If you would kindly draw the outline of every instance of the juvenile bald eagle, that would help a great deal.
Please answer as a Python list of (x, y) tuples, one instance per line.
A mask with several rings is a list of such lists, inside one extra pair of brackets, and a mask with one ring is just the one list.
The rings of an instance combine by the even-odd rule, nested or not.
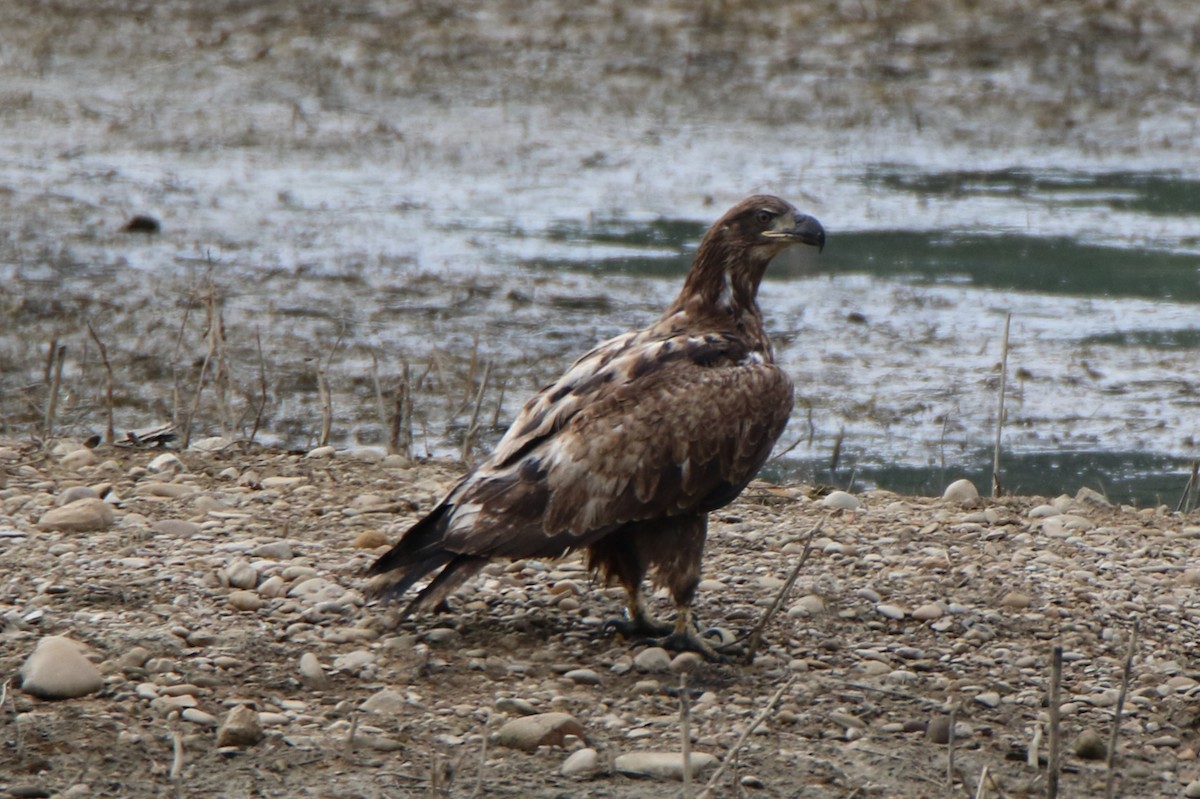
[[(708, 514), (736, 498), (765, 462), (788, 419), (794, 400), (790, 378), (776, 365), (755, 295), (772, 257), (796, 242), (823, 248), (826, 234), (818, 221), (776, 197), (757, 194), (736, 205), (705, 233), (679, 296), (653, 325), (606, 341), (577, 360), (564, 375), (529, 399), (490, 457), (463, 478), (430, 513), (406, 531), (399, 542), (370, 567), (375, 595), (399, 597), (429, 572), (440, 571), (409, 604), (404, 614), (437, 606), (493, 558), (556, 557), (583, 548), (590, 568), (626, 589), (628, 618), (615, 626), (626, 634), (667, 634), (664, 645), (717, 655), (696, 632), (689, 610), (699, 580)], [(654, 620), (645, 607), (642, 582), (647, 572), (670, 592), (678, 611), (673, 627)]]

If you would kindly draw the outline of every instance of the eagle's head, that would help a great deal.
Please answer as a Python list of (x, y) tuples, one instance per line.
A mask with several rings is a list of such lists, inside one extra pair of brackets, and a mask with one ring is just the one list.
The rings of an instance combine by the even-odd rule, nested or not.
[(824, 248), (825, 232), (821, 224), (813, 217), (802, 213), (789, 203), (777, 197), (769, 195), (755, 195), (744, 200), (730, 210), (713, 226), (712, 233), (726, 240), (726, 244), (742, 250), (753, 261), (768, 261), (786, 247), (799, 243)]

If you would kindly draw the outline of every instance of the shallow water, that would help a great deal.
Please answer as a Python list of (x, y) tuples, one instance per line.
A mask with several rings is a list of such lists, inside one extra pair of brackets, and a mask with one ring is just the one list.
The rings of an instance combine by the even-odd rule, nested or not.
[[(825, 254), (788, 253), (773, 264), (760, 298), (781, 359), (797, 381), (797, 411), (771, 468), (781, 475), (931, 493), (960, 473), (988, 486), (1004, 314), (1012, 316), (1003, 482), (1007, 489), (1053, 495), (1089, 484), (1116, 499), (1173, 504), (1197, 447), (1200, 310), (1200, 177), (1187, 155), (1200, 112), (1154, 99), (1165, 84), (1154, 57), (1096, 96), (1065, 93), (1063, 115), (1085, 115), (1089, 125), (1066, 129), (1022, 111), (1039, 68), (1014, 57), (1009, 72), (968, 61), (961, 69), (987, 71), (990, 89), (969, 88), (954, 70), (875, 78), (838, 74), (838, 59), (874, 34), (860, 19), (831, 23), (799, 63), (783, 50), (725, 53), (755, 74), (785, 74), (787, 86), (703, 81), (716, 67), (650, 40), (632, 62), (614, 48), (566, 54), (531, 28), (464, 30), (492, 18), (462, 13), (444, 27), (411, 34), (424, 50), (383, 43), (372, 12), (319, 23), (270, 3), (271, 23), (239, 29), (237, 10), (89, 21), (124, 33), (72, 48), (70, 34), (48, 59), (14, 45), (0, 66), (8, 88), (1, 114), (0, 208), (11, 222), (0, 240), (0, 428), (10, 433), (38, 432), (46, 402), (45, 355), (52, 339), (68, 346), (58, 432), (86, 434), (103, 428), (103, 372), (85, 323), (91, 320), (115, 367), (118, 430), (183, 419), (196, 403), (195, 434), (248, 435), (258, 417), (257, 440), (297, 447), (312, 445), (321, 425), (316, 373), (328, 372), (338, 444), (381, 444), (404, 363), (409, 365), (416, 453), (458, 453), (479, 396), (478, 450), (498, 436), (523, 399), (596, 341), (651, 320), (675, 293), (703, 228), (737, 199), (756, 190), (779, 193), (820, 218), (830, 234)], [(134, 213), (152, 213), (164, 222), (157, 237), (117, 230)], [(493, 39), (529, 34), (522, 58), (546, 60), (534, 71)], [(211, 352), (207, 311), (222, 315), (223, 350)], [(592, 22), (567, 20), (562, 35), (590, 42)], [(652, 8), (630, 25), (657, 28), (673, 11)], [(206, 355), (226, 368), (196, 389)], [(1056, 93), (1045, 76), (1033, 94), (1041, 109)], [(1136, 113), (1115, 114), (1117, 96), (1146, 102)], [(65, 30), (68, 16), (40, 22), (11, 21)], [(237, 33), (212, 39), (206, 26), (225, 24)], [(902, 96), (908, 115), (888, 105)], [(838, 470), (828, 466), (840, 439)]]

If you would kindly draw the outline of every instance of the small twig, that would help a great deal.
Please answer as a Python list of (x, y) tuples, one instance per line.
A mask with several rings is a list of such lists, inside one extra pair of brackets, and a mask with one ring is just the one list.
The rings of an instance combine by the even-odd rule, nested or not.
[(344, 743), (344, 756), (348, 758), (352, 756), (355, 746), (358, 722), (358, 715), (352, 712), (350, 715), (350, 723)]
[(51, 355), (53, 367), (50, 374), (49, 393), (45, 412), (43, 432), (43, 437), (47, 439), (52, 437), (55, 421), (63, 367), (66, 349), (66, 345), (58, 345), (56, 339), (50, 343), (52, 350)]
[(1194, 494), (1200, 495), (1200, 459), (1192, 462), (1190, 474), (1181, 496), (1175, 508), (1176, 513), (1182, 512), (1186, 513), (1191, 511), (1195, 505)]
[(1130, 683), (1133, 659), (1136, 650), (1139, 628), (1135, 620), (1130, 635), (1112, 729), (1110, 735), (1106, 765), (1105, 799), (1113, 799), (1115, 786), (1115, 760), (1121, 722), (1128, 689)]
[(260, 428), (261, 422), (269, 397), (268, 385), (265, 362), (261, 341), (261, 331), (256, 327), (255, 334), (258, 359), (260, 384), (260, 400), (249, 438), (249, 442), (253, 442)]
[(323, 366), (318, 359), (317, 378), (318, 389), (322, 412), (322, 423), (318, 446), (327, 446), (330, 438), (333, 416), (331, 394), (328, 383), (327, 374), (333, 359), (340, 347), (345, 335), (345, 328), (343, 324), (338, 336), (329, 352)]
[(844, 426), (840, 428), (834, 443), (830, 461), (830, 474), (831, 482), (836, 482), (836, 474), (840, 459), (845, 433)]
[(953, 793), (955, 768), (954, 763), (955, 747), (956, 707), (952, 707), (950, 713), (947, 746), (947, 764), (946, 787), (947, 793), (952, 795)]
[(989, 777), (988, 772), (988, 767), (985, 766), (979, 774), (979, 786), (976, 790), (976, 799), (985, 799), (986, 795), (988, 795), (988, 788), (984, 787), (988, 784)]
[(831, 515), (827, 514), (810, 529), (805, 539), (805, 545), (799, 558), (774, 600), (750, 633), (746, 649), (746, 663), (752, 662), (760, 644), (762, 636), (768, 623), (778, 610), (795, 583), (801, 570), (805, 564), (811, 553), (813, 539)]
[(174, 787), (174, 793), (176, 797), (181, 796), (181, 781), (183, 769), (185, 761), (185, 754), (183, 744), (183, 738), (177, 727), (172, 726), (170, 730), (173, 742), (173, 759), (169, 774), (169, 777)]
[(1063, 651), (1062, 646), (1055, 646), (1053, 651), (1051, 671), (1051, 681), (1049, 689), (1049, 756), (1047, 780), (1047, 799), (1056, 799), (1058, 794), (1059, 776), (1059, 764), (1061, 740), (1060, 735), (1060, 691)]
[(683, 778), (683, 793), (684, 799), (693, 799), (694, 793), (692, 782), (691, 746), (690, 735), (690, 711), (687, 690), (687, 673), (681, 673), (679, 682), (680, 714), (680, 729)]
[(488, 385), (493, 365), (493, 361), (489, 360), (485, 364), (480, 385), (476, 395), (472, 415), (464, 436), (461, 454), (461, 458), (465, 464), (469, 462), (472, 446), (479, 427), (479, 418), (484, 394)]
[(1007, 372), (1007, 363), (1009, 347), (1009, 335), (1012, 312), (1006, 314), (1001, 354), (1001, 368), (1000, 381), (997, 404), (997, 414), (994, 445), (993, 470), (993, 486), (992, 497), (1001, 497), (1003, 492), (1000, 476), (1001, 440), (1004, 419), (1004, 408)]
[(702, 791), (698, 794), (697, 799), (704, 799), (709, 796), (725, 771), (736, 760), (738, 753), (750, 736), (754, 732), (776, 705), (784, 694), (796, 680), (797, 675), (793, 672), (776, 691), (769, 700), (767, 704), (744, 731), (708, 781)]
[(488, 713), (484, 720), (478, 773), (475, 786), (470, 795), (470, 799), (474, 799), (483, 795), (487, 765), (488, 743), (488, 724), (490, 720), (490, 713)]
[(113, 370), (107, 355), (106, 347), (99, 337), (89, 319), (87, 326), (90, 335), (97, 345), (101, 360), (106, 372), (105, 395), (105, 403), (107, 419), (104, 439), (104, 443), (110, 445), (114, 443), (114, 404), (113, 397), (114, 377)]
[(413, 432), (412, 427), (412, 416), (413, 406), (409, 364), (407, 360), (402, 360), (402, 368), (401, 379), (396, 391), (394, 407), (390, 422), (390, 432), (388, 448), (390, 454), (400, 454), (407, 458), (412, 459)]

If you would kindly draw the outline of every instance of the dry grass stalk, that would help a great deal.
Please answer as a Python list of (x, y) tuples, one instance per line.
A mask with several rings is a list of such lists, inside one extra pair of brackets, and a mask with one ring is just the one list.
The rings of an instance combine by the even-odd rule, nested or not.
[(170, 730), (173, 743), (173, 758), (169, 774), (170, 780), (174, 787), (174, 792), (177, 797), (181, 792), (181, 781), (183, 768), (185, 761), (185, 755), (182, 736), (177, 727), (172, 726)]
[(686, 673), (681, 673), (679, 682), (680, 714), (680, 729), (683, 776), (683, 799), (693, 799), (694, 795), (692, 780), (690, 727), (690, 711)]
[(990, 779), (989, 770), (986, 764), (982, 769), (975, 794), (975, 799), (985, 799), (987, 794), (987, 786)]
[(955, 778), (955, 747), (956, 707), (952, 707), (950, 712), (948, 737), (947, 746), (947, 765), (946, 786), (947, 794), (953, 795), (953, 791)]
[(1189, 477), (1182, 494), (1175, 508), (1175, 513), (1189, 513), (1200, 504), (1200, 460), (1192, 461)]
[(412, 419), (413, 407), (410, 368), (407, 360), (403, 360), (401, 378), (396, 390), (394, 407), (390, 419), (390, 432), (388, 444), (389, 454), (400, 454), (411, 460), (413, 440)]
[(106, 424), (104, 439), (104, 443), (110, 445), (114, 443), (114, 403), (113, 399), (114, 375), (107, 353), (106, 347), (99, 337), (89, 319), (87, 326), (90, 336), (97, 345), (101, 360), (106, 372), (105, 392)]
[(1009, 335), (1012, 315), (1010, 311), (1006, 315), (1001, 353), (1001, 366), (1000, 381), (997, 404), (997, 414), (994, 444), (993, 471), (993, 484), (992, 497), (1001, 497), (1003, 492), (1000, 476), (1001, 441), (1004, 418), (1004, 410), (1007, 374), (1007, 363), (1009, 347)]
[(255, 335), (259, 369), (260, 391), (260, 397), (252, 429), (248, 440), (253, 443), (261, 424), (262, 419), (269, 397), (265, 360), (262, 347), (260, 330), (256, 326)]
[(1049, 688), (1049, 756), (1047, 780), (1047, 799), (1056, 799), (1058, 795), (1061, 740), (1060, 719), (1060, 698), (1063, 646), (1054, 646), (1051, 669), (1051, 680)]
[(52, 436), (55, 423), (64, 360), (65, 360), (66, 345), (59, 345), (56, 340), (52, 340), (47, 369), (49, 391), (45, 411), (43, 430), (43, 438), (48, 439)]
[(777, 613), (783, 602), (793, 587), (801, 570), (810, 556), (814, 538), (831, 515), (827, 514), (811, 528), (805, 538), (805, 545), (800, 557), (772, 603), (765, 611), (763, 615), (750, 633), (745, 654), (746, 662), (751, 663), (760, 645), (762, 636), (767, 625), (773, 616)]
[(1131, 631), (1123, 668), (1122, 680), (1118, 696), (1113, 723), (1108, 746), (1106, 764), (1105, 799), (1112, 799), (1115, 795), (1115, 760), (1121, 722), (1131, 676), (1133, 660), (1136, 650), (1139, 628), (1136, 621)]
[(485, 778), (487, 767), (488, 743), (488, 727), (491, 717), (489, 712), (484, 718), (483, 727), (483, 731), (480, 754), (479, 766), (476, 783), (470, 795), (471, 799), (478, 797), (483, 795), (485, 782)]
[(751, 735), (765, 719), (778, 703), (783, 695), (795, 682), (797, 675), (792, 673), (771, 697), (766, 705), (743, 732), (706, 784), (702, 791), (697, 795), (697, 799), (705, 799), (712, 794), (715, 787), (726, 770), (735, 763), (739, 752)]
[(464, 435), (461, 453), (461, 458), (464, 463), (469, 463), (474, 440), (479, 430), (479, 417), (485, 392), (488, 385), (493, 365), (492, 361), (488, 360), (485, 365), (481, 381), (475, 397), (472, 415)]

